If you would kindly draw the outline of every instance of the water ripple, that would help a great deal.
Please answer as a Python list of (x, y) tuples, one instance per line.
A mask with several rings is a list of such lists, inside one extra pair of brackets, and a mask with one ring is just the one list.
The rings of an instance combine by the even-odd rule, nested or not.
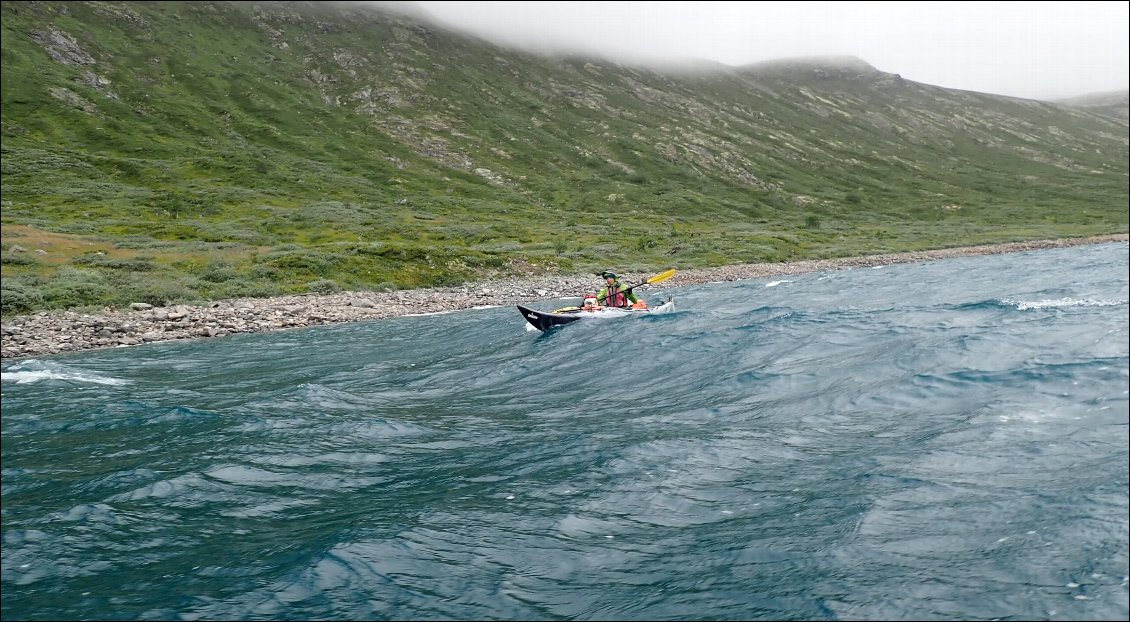
[(1127, 613), (1129, 395), (1127, 245), (1116, 244), (792, 276), (789, 280), (722, 283), (669, 290), (680, 306), (676, 313), (529, 334), (512, 306), (69, 355), (5, 366), (2, 411), (2, 614), (5, 619), (940, 619), (1126, 619)]

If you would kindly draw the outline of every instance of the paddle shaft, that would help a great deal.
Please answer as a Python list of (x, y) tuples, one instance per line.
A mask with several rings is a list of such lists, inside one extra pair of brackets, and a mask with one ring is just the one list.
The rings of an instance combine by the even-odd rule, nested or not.
[(639, 283), (630, 286), (625, 290), (621, 290), (626, 293), (630, 292), (635, 288), (643, 285), (656, 283), (664, 281), (672, 277), (676, 273), (676, 269), (671, 269), (651, 277)]

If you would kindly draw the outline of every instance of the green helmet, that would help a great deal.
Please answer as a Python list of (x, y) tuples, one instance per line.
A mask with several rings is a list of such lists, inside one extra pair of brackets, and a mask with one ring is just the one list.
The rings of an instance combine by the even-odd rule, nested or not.
[(610, 270), (606, 270), (601, 273), (601, 277), (604, 278), (618, 278), (615, 272), (614, 272)]

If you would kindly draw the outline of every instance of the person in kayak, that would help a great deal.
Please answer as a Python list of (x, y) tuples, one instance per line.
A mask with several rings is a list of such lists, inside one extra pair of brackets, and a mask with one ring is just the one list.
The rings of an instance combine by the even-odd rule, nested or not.
[(617, 274), (610, 270), (601, 272), (601, 277), (605, 279), (607, 285), (597, 293), (596, 299), (598, 304), (615, 307), (646, 308), (646, 304), (641, 301), (634, 293), (630, 287), (619, 282)]
[(595, 311), (599, 310), (599, 307), (595, 293), (586, 293), (583, 298), (583, 302), (582, 309), (586, 311)]

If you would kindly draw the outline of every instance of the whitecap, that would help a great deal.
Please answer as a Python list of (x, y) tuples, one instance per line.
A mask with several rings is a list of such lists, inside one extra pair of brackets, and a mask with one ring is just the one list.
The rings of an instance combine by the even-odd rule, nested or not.
[(1014, 306), (1019, 310), (1051, 308), (1086, 307), (1101, 307), (1125, 305), (1130, 301), (1124, 300), (1105, 300), (1089, 298), (1066, 298), (1030, 301), (1007, 299), (1000, 300), (1000, 304), (1004, 306)]
[(0, 373), (0, 381), (21, 384), (33, 383), (45, 380), (57, 380), (108, 385), (119, 385), (128, 384), (128, 380), (104, 376), (82, 370), (55, 362), (45, 362), (34, 359), (30, 359), (11, 366), (8, 370)]

